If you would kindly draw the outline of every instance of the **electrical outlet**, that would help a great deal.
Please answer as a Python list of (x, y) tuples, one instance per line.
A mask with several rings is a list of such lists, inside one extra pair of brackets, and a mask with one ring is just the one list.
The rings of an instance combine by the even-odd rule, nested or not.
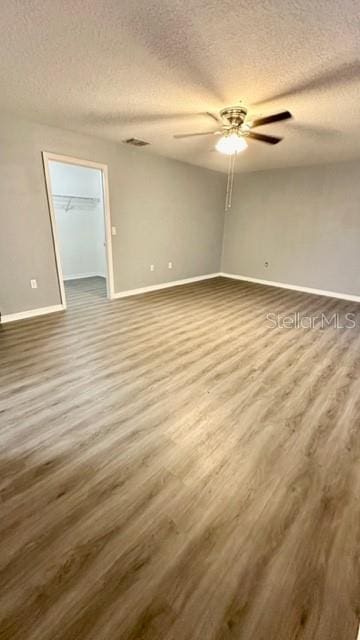
[(269, 263), (270, 262), (266, 261), (264, 263), (265, 268), (268, 268), (269, 267)]
[(117, 230), (116, 226), (112, 226), (111, 229), (112, 236), (116, 236), (117, 234)]
[(150, 271), (154, 271), (155, 270), (155, 266), (156, 265), (152, 264), (150, 266)]
[(172, 269), (173, 268), (173, 264), (170, 260), (170, 262), (168, 262), (168, 269)]
[(33, 289), (37, 289), (37, 280), (35, 279), (31, 279), (30, 282), (31, 288)]

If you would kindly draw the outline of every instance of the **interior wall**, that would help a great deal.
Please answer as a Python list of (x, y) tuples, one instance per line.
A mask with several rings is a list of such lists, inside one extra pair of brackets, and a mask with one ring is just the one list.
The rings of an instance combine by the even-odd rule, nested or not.
[[(45, 151), (99, 162), (108, 165), (112, 224), (118, 232), (112, 239), (115, 292), (216, 272), (220, 266), (223, 228), (223, 204), (225, 175), (153, 155), (146, 149), (137, 149), (64, 130), (3, 115), (0, 119), (0, 189), (2, 196), (0, 213), (1, 219), (0, 252), (0, 308), (3, 315), (60, 304), (60, 295), (55, 264), (41, 152)], [(30, 289), (30, 278), (37, 278), (38, 289)], [(168, 269), (168, 261), (173, 261), (173, 270)], [(150, 264), (155, 264), (155, 270), (150, 272)]]
[[(60, 304), (60, 295), (56, 271), (41, 152), (46, 151), (108, 164), (112, 223), (118, 234), (112, 237), (115, 292), (219, 271), (223, 233), (223, 209), (226, 177), (222, 174), (152, 155), (145, 149), (135, 149), (95, 138), (2, 115), (0, 119), (0, 188), (2, 196), (0, 211), (0, 309), (3, 315)], [(360, 295), (359, 247), (360, 243), (360, 162), (297, 168), (236, 175), (232, 210), (226, 216), (223, 250), (222, 270), (231, 273), (291, 284)], [(38, 289), (30, 289), (31, 278), (37, 278)], [(168, 261), (173, 262), (173, 270), (168, 269)], [(155, 271), (150, 271), (150, 264), (155, 264)]]
[(236, 175), (232, 207), (225, 217), (222, 270), (227, 273), (360, 296), (360, 161), (348, 163), (285, 169)]
[[(106, 277), (105, 236), (102, 185), (102, 175), (100, 170), (92, 168), (50, 161), (49, 168), (56, 222), (57, 234), (64, 280), (68, 279), (86, 277), (97, 275)], [(55, 196), (77, 196), (96, 199), (92, 204), (84, 203), (75, 199), (69, 202), (69, 209), (64, 209), (64, 204)]]

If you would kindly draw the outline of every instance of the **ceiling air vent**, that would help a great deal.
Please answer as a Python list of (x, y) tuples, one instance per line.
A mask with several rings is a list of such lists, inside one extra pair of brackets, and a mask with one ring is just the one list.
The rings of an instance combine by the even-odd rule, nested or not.
[(136, 138), (132, 137), (134, 138), (130, 138), (123, 141), (126, 144), (132, 145), (138, 147), (149, 145), (149, 143), (143, 140)]

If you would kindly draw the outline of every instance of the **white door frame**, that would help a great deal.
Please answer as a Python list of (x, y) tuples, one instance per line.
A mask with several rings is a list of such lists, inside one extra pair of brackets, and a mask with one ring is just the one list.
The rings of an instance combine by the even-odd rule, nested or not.
[(98, 169), (101, 171), (102, 179), (105, 240), (107, 275), (106, 281), (107, 285), (107, 298), (114, 299), (113, 257), (112, 259), (112, 236), (110, 206), (109, 193), (108, 166), (100, 163), (44, 151), (42, 153), (48, 202), (56, 263), (61, 300), (64, 310), (66, 307), (66, 300), (63, 275), (60, 254), (55, 213), (52, 196), (51, 179), (49, 165), (49, 161), (55, 161), (63, 163)]

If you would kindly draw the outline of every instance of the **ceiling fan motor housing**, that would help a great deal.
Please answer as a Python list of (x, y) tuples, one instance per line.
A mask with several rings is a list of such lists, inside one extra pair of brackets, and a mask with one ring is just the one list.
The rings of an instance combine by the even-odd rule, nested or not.
[(242, 125), (245, 119), (247, 114), (247, 110), (243, 107), (237, 106), (233, 106), (231, 107), (227, 107), (220, 111), (220, 115), (223, 121), (228, 125), (234, 127), (238, 127)]

